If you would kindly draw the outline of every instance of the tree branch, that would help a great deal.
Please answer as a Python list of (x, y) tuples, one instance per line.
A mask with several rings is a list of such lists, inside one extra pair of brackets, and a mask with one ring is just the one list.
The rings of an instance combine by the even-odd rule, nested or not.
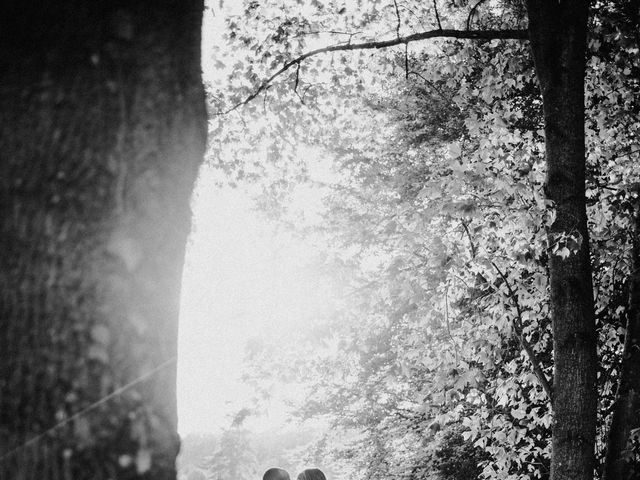
[[(400, 13), (398, 5), (397, 0), (393, 0), (395, 8), (396, 18), (397, 16), (396, 34), (397, 38), (400, 38), (401, 20)], [(408, 79), (409, 75), (409, 70), (408, 47), (408, 42), (403, 46), (405, 46), (404, 56), (405, 68), (405, 79)]]
[(297, 90), (299, 83), (300, 64), (297, 65), (295, 83), (294, 87), (294, 91), (297, 92)]
[(470, 247), (472, 258), (475, 259), (476, 255), (476, 249), (472, 238), (467, 224), (465, 223), (467, 222), (462, 221), (461, 223), (470, 243)]
[(516, 308), (516, 316), (513, 321), (514, 330), (521, 346), (527, 355), (532, 365), (534, 373), (547, 395), (551, 403), (553, 403), (553, 393), (552, 388), (547, 378), (542, 369), (542, 367), (531, 346), (524, 336), (522, 316), (522, 311), (517, 297), (508, 280), (504, 274), (494, 262), (490, 262), (507, 286), (509, 296), (513, 302)]
[(400, 37), (401, 20), (400, 15), (399, 8), (397, 2), (397, 0), (393, 0), (395, 9), (396, 16), (397, 20), (396, 31), (397, 38), (401, 38)]
[(440, 18), (437, 5), (437, 0), (433, 0), (433, 3), (435, 15), (437, 21), (438, 27), (439, 30), (442, 31), (442, 27)]
[(295, 80), (294, 91), (303, 105), (305, 104), (303, 97), (299, 94), (298, 89), (299, 83), (300, 77), (299, 79), (300, 73), (300, 64), (298, 64), (297, 67), (295, 75)]
[(298, 38), (304, 36), (310, 35), (314, 35), (318, 36), (323, 34), (340, 35), (344, 35), (352, 37), (363, 32), (352, 32), (332, 30), (315, 30), (311, 31), (301, 32), (293, 36), (293, 38)]
[(405, 45), (413, 42), (436, 38), (454, 38), (459, 39), (482, 40), (502, 39), (507, 40), (528, 40), (528, 30), (509, 29), (501, 30), (467, 30), (439, 29), (422, 32), (387, 40), (358, 43), (338, 44), (309, 51), (287, 62), (278, 70), (260, 84), (253, 93), (244, 100), (225, 111), (217, 113), (220, 115), (227, 114), (250, 102), (271, 85), (274, 80), (286, 72), (292, 67), (299, 64), (309, 58), (319, 55), (332, 52), (377, 49), (383, 49), (399, 45)]
[(479, 0), (471, 9), (467, 19), (466, 26), (467, 30), (471, 29), (470, 28), (471, 22), (479, 6), (480, 6), (487, 0)]
[(405, 44), (404, 58), (405, 64), (405, 79), (407, 79), (408, 81), (409, 75), (409, 65), (408, 48), (408, 44)]

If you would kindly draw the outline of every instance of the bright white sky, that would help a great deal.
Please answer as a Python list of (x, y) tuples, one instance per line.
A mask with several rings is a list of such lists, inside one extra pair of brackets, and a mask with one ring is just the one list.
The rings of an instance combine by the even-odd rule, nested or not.
[[(275, 234), (274, 229), (259, 212), (254, 211), (250, 196), (242, 191), (215, 186), (214, 172), (204, 166), (193, 199), (194, 227), (188, 246), (182, 288), (178, 369), (178, 401), (179, 431), (181, 435), (199, 432), (215, 432), (229, 425), (229, 416), (247, 404), (252, 392), (240, 382), (246, 342), (252, 337), (276, 338), (286, 347), (295, 328), (304, 328), (328, 308), (327, 297), (331, 288), (327, 279), (315, 275), (309, 266), (316, 252), (304, 242)], [(207, 11), (203, 31), (203, 68), (205, 77), (211, 75), (210, 49), (218, 37), (222, 18)], [(260, 429), (282, 424), (286, 416), (283, 405), (274, 404), (269, 417), (254, 421), (252, 427)], [(299, 208), (318, 209), (319, 193), (308, 189), (300, 192), (297, 203)]]
[[(229, 425), (229, 416), (247, 403), (251, 393), (239, 380), (246, 341), (253, 337), (277, 339), (286, 349), (295, 330), (310, 324), (327, 308), (327, 297), (331, 288), (327, 280), (314, 274), (310, 266), (315, 254), (304, 242), (276, 234), (272, 225), (253, 209), (249, 196), (241, 191), (214, 186), (214, 172), (205, 168), (201, 173), (193, 204), (195, 226), (187, 250), (187, 258), (183, 277), (179, 343), (178, 384), (179, 430), (182, 435), (197, 432), (212, 432)], [(255, 428), (264, 428), (282, 423), (284, 411), (280, 405), (274, 405), (270, 417), (253, 423)]]

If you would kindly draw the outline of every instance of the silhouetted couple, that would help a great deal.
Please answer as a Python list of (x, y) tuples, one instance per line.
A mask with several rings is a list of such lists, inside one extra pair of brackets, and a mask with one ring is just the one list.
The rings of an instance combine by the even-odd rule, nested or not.
[[(271, 468), (265, 472), (263, 476), (263, 480), (290, 480), (289, 474), (286, 470), (278, 468)], [(326, 478), (322, 471), (318, 469), (313, 468), (311, 469), (307, 469), (302, 472), (298, 475), (297, 480), (326, 480)]]

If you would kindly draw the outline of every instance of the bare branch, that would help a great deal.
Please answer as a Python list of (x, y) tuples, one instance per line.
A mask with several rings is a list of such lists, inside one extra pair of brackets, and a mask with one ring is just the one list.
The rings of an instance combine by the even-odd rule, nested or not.
[(387, 40), (333, 45), (309, 51), (287, 62), (278, 70), (260, 84), (253, 93), (244, 100), (225, 111), (216, 113), (220, 115), (227, 114), (250, 102), (271, 85), (274, 80), (286, 72), (292, 67), (297, 65), (309, 58), (319, 55), (333, 52), (378, 49), (383, 49), (399, 45), (404, 45), (413, 42), (436, 38), (449, 38), (479, 40), (503, 39), (508, 40), (528, 40), (528, 30), (509, 29), (501, 30), (479, 30), (473, 31), (467, 30), (440, 29), (421, 32), (402, 37)]
[[(400, 38), (401, 19), (398, 5), (397, 0), (393, 0), (395, 8), (396, 18), (397, 16), (396, 34), (397, 38)], [(408, 42), (405, 46), (404, 56), (405, 70), (405, 79), (408, 79), (409, 75), (409, 70), (408, 47)]]
[(300, 32), (292, 37), (297, 38), (304, 36), (313, 35), (319, 36), (324, 34), (339, 35), (351, 36), (349, 37), (359, 34), (363, 32), (352, 32), (333, 30), (315, 30), (313, 31), (308, 31)]
[(531, 346), (524, 336), (522, 316), (522, 311), (516, 294), (507, 278), (495, 263), (491, 261), (492, 265), (503, 280), (507, 287), (509, 295), (516, 308), (516, 316), (513, 321), (514, 328), (516, 335), (532, 366), (534, 373), (547, 395), (551, 403), (553, 403), (553, 393), (552, 388), (547, 378), (542, 369), (542, 367)]
[(298, 97), (301, 103), (304, 105), (305, 103), (303, 98), (298, 91), (299, 82), (300, 78), (299, 79), (300, 73), (300, 64), (298, 64), (297, 67), (295, 75), (295, 80), (294, 91), (295, 93)]
[(473, 17), (477, 10), (479, 6), (485, 2), (487, 0), (479, 0), (471, 9), (467, 19), (466, 25), (466, 29), (469, 30)]
[(397, 38), (401, 38), (400, 37), (401, 20), (400, 15), (399, 8), (397, 2), (397, 0), (393, 0), (394, 3), (397, 20), (396, 30)]
[(408, 48), (408, 44), (405, 44), (404, 60), (405, 66), (405, 79), (408, 79), (409, 77), (409, 65)]
[(463, 220), (461, 223), (470, 243), (470, 247), (471, 253), (472, 258), (475, 259), (476, 255), (476, 250), (475, 245), (471, 236), (468, 226)]
[(439, 31), (442, 31), (442, 27), (440, 18), (437, 5), (437, 0), (433, 0), (434, 9), (437, 22)]
[(300, 65), (299, 63), (297, 66), (296, 73), (294, 89), (295, 92), (297, 92), (297, 90), (299, 83)]

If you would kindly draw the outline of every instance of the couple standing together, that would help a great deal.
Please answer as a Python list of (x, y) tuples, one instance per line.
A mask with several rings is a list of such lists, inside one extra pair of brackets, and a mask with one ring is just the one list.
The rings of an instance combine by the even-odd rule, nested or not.
[[(289, 474), (286, 470), (279, 468), (271, 468), (266, 471), (263, 476), (263, 480), (290, 480)], [(306, 469), (298, 475), (297, 480), (326, 480), (325, 476), (321, 470), (314, 468), (310, 469)]]

